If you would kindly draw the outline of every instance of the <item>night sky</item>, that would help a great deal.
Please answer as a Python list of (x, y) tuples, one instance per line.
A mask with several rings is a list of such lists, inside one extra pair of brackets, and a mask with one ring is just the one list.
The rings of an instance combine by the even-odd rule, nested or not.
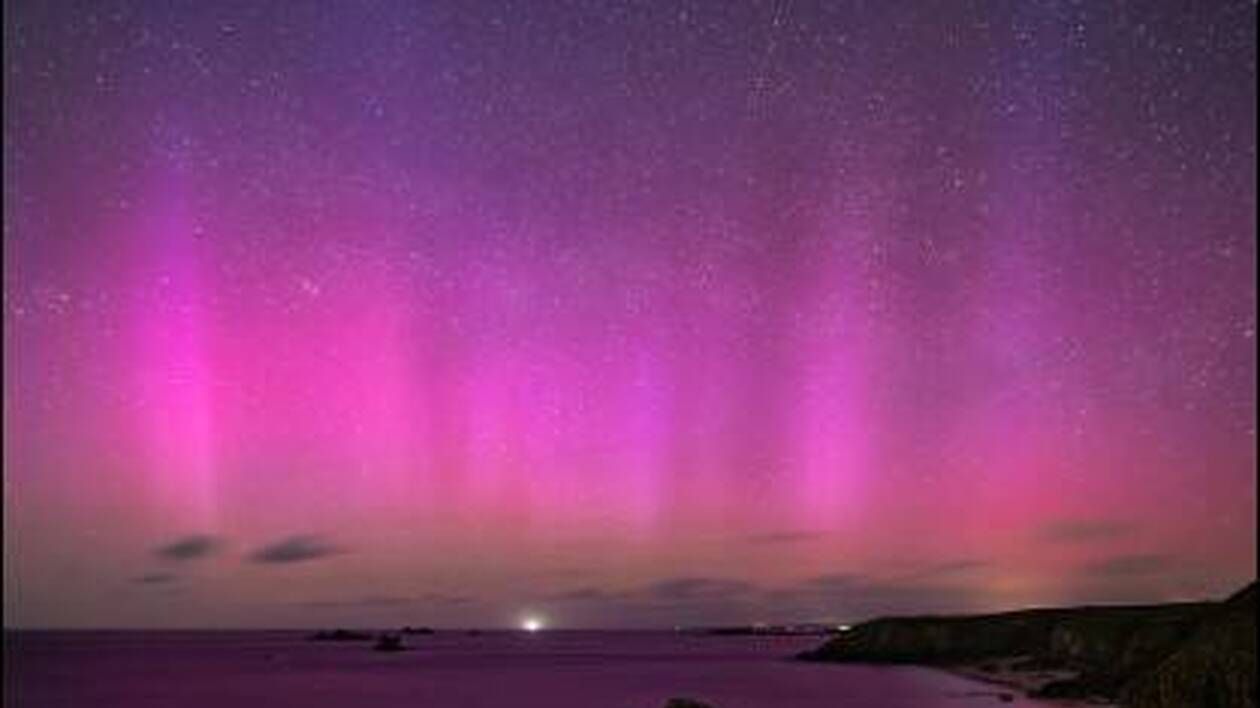
[(532, 615), (556, 627), (668, 627), (676, 624), (859, 619), (881, 612), (989, 610), (1034, 604), (1169, 600), (1226, 594), (1256, 575), (1256, 5), (1252, 2), (548, 2), (120, 2), (7, 2), (4, 30), (4, 619), (6, 626), (511, 626)]

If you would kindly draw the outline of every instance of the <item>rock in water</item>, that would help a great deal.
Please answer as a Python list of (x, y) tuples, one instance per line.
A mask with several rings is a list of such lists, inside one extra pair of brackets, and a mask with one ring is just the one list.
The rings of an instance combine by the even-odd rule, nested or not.
[(710, 704), (687, 698), (670, 698), (663, 708), (715, 708)]
[(341, 629), (337, 629), (332, 631), (321, 630), (307, 638), (312, 641), (365, 641), (373, 638), (369, 634)]
[(373, 648), (375, 651), (390, 652), (404, 651), (408, 648), (402, 642), (401, 635), (381, 634)]

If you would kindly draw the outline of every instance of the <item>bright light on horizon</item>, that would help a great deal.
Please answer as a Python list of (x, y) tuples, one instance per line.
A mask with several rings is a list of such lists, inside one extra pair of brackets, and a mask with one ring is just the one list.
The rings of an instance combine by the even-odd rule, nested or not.
[(542, 630), (544, 627), (544, 623), (541, 618), (534, 616), (526, 616), (521, 623), (521, 627), (524, 631), (533, 633)]

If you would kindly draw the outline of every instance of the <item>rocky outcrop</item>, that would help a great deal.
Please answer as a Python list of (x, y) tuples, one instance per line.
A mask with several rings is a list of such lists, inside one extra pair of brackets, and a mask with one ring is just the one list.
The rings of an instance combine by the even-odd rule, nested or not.
[(1198, 603), (1120, 607), (1094, 607), (1034, 610), (982, 616), (886, 618), (860, 624), (799, 658), (815, 661), (960, 665), (1018, 656), (1026, 670), (1069, 670), (1074, 678), (1050, 682), (1037, 691), (1041, 696), (1069, 698), (1101, 697), (1122, 700), (1126, 705), (1155, 708), (1192, 705), (1213, 705), (1251, 708), (1255, 707), (1255, 585), (1223, 603)]

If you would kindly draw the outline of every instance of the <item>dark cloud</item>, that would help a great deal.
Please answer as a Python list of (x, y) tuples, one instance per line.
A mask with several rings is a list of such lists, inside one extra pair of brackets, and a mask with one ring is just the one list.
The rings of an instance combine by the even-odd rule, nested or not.
[(673, 601), (707, 600), (743, 596), (755, 590), (755, 586), (741, 581), (714, 578), (696, 577), (682, 577), (663, 580), (648, 587), (644, 594), (651, 599)]
[(759, 592), (757, 586), (741, 581), (717, 578), (699, 577), (679, 577), (665, 579), (649, 585), (631, 589), (620, 589), (586, 586), (545, 596), (539, 599), (544, 603), (615, 607), (625, 608), (629, 607), (666, 606), (678, 603), (695, 603), (699, 602), (717, 604), (750, 599)]
[(806, 543), (820, 540), (827, 536), (825, 532), (801, 531), (780, 532), (750, 535), (744, 538), (745, 542), (758, 545), (767, 544), (775, 545), (780, 544)]
[(890, 579), (851, 573), (836, 573), (812, 577), (789, 586), (775, 588), (764, 593), (761, 600), (779, 616), (806, 621), (857, 621), (877, 616), (972, 611), (985, 596), (971, 580), (969, 574), (988, 565), (984, 562), (967, 560), (939, 564), (913, 576)]
[(456, 605), (465, 605), (474, 603), (476, 600), (473, 596), (442, 593), (425, 593), (417, 598), (418, 602), (429, 604)]
[(303, 606), (318, 608), (387, 608), (414, 604), (418, 601), (414, 598), (391, 596), (366, 596), (358, 598), (343, 600), (316, 600), (298, 603)]
[(418, 600), (412, 597), (384, 596), (375, 595), (363, 597), (354, 601), (354, 605), (366, 607), (392, 607), (416, 604)]
[(135, 583), (145, 585), (167, 585), (175, 582), (179, 577), (172, 573), (151, 573), (136, 577), (131, 580)]
[(299, 535), (286, 538), (260, 548), (250, 555), (250, 559), (256, 563), (271, 564), (285, 564), (316, 560), (339, 554), (343, 551), (316, 536), (304, 535)]
[(651, 584), (626, 588), (600, 584), (581, 585), (535, 599), (540, 605), (564, 608), (557, 614), (571, 623), (608, 624), (611, 616), (619, 626), (709, 626), (759, 621), (851, 623), (878, 616), (977, 612), (985, 608), (990, 595), (979, 580), (981, 573), (993, 565), (987, 560), (962, 558), (923, 567), (913, 575), (883, 576), (841, 571), (809, 577), (787, 585), (765, 585), (739, 579), (701, 576), (668, 577)]
[(446, 605), (450, 606), (468, 604), (474, 601), (472, 597), (460, 595), (451, 595), (440, 593), (428, 593), (418, 596), (369, 595), (357, 598), (341, 600), (316, 600), (297, 603), (302, 606), (317, 608), (359, 608), (363, 609), (400, 607), (424, 605)]
[(623, 589), (598, 585), (586, 585), (540, 598), (543, 603), (564, 606), (564, 615), (570, 619), (578, 617), (604, 621), (610, 616), (645, 625), (666, 622), (687, 625), (739, 623), (774, 617), (775, 621), (823, 621), (852, 622), (877, 616), (930, 613), (948, 613), (978, 611), (988, 596), (974, 576), (993, 565), (985, 560), (964, 558), (927, 566), (911, 575), (884, 577), (845, 572), (813, 576), (785, 586), (770, 586), (720, 577), (686, 576), (667, 578), (645, 586)]
[(535, 570), (530, 574), (535, 577), (551, 579), (555, 580), (574, 579), (589, 577), (594, 573), (591, 568), (571, 566), (560, 567), (542, 568)]
[(884, 578), (856, 573), (840, 572), (810, 577), (786, 586), (767, 586), (727, 578), (692, 576), (667, 578), (653, 584), (626, 589), (591, 584), (539, 598), (542, 603), (563, 606), (566, 619), (573, 622), (607, 623), (609, 616), (628, 626), (676, 625), (699, 626), (746, 623), (759, 620), (790, 621), (852, 622), (884, 615), (969, 612), (979, 610), (988, 596), (973, 580), (972, 574), (991, 566), (987, 561), (964, 559), (927, 567), (919, 577)]
[(993, 565), (987, 561), (975, 559), (964, 559), (953, 561), (945, 562), (929, 566), (908, 576), (905, 580), (920, 580), (935, 579), (972, 573), (989, 568)]
[(866, 582), (862, 575), (837, 573), (813, 577), (806, 580), (799, 587), (803, 589), (826, 590), (835, 590), (851, 588), (862, 584)]
[(1129, 535), (1134, 529), (1133, 524), (1104, 520), (1062, 520), (1045, 525), (1038, 531), (1038, 536), (1041, 540), (1053, 543), (1087, 543), (1111, 540)]
[(1085, 567), (1086, 574), (1097, 577), (1109, 577), (1146, 576), (1163, 572), (1173, 567), (1176, 560), (1171, 556), (1156, 554), (1133, 554), (1115, 556), (1091, 563)]
[(543, 598), (544, 602), (555, 603), (580, 603), (612, 601), (618, 599), (617, 595), (606, 590), (593, 587), (587, 587), (553, 594)]
[(194, 560), (210, 556), (219, 550), (221, 543), (216, 537), (198, 534), (183, 537), (165, 545), (158, 547), (154, 553), (161, 558), (169, 560), (180, 561)]

